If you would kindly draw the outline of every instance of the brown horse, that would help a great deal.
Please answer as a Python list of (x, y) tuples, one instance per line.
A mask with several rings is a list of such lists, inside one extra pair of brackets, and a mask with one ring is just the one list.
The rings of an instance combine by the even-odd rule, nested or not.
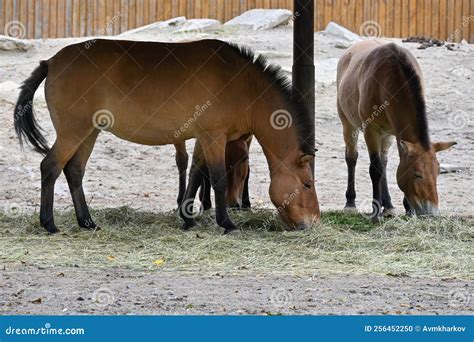
[[(55, 181), (63, 169), (69, 184), (79, 225), (88, 228), (95, 228), (86, 204), (82, 187), (82, 180), (86, 164), (100, 131), (105, 129), (123, 139), (140, 144), (153, 145), (176, 144), (197, 137), (207, 164), (216, 200), (216, 222), (228, 232), (237, 228), (228, 216), (225, 201), (226, 180), (225, 153), (226, 142), (253, 134), (262, 146), (271, 174), (270, 197), (283, 219), (290, 228), (302, 228), (307, 223), (319, 218), (319, 207), (309, 162), (315, 157), (312, 143), (304, 140), (308, 136), (305, 109), (291, 99), (290, 84), (279, 68), (269, 65), (263, 57), (256, 58), (250, 50), (217, 40), (205, 40), (187, 43), (166, 43), (106, 40), (99, 39), (66, 46), (50, 59), (42, 62), (22, 86), (14, 115), (16, 130), (21, 140), (26, 138), (38, 151), (45, 154), (41, 167), (42, 182), (41, 191), (40, 224), (52, 233), (58, 231), (53, 218), (53, 198)], [(32, 103), (34, 92), (46, 77), (45, 96), (56, 133), (56, 140), (50, 150), (33, 116)], [(180, 214), (185, 222), (182, 228), (187, 229), (196, 223), (186, 206), (180, 205)], [(290, 114), (290, 124), (283, 127), (274, 124), (275, 114), (282, 112)], [(182, 202), (194, 199), (197, 187), (189, 185)], [(190, 172), (192, 178), (194, 173), (202, 171), (195, 165)]]
[(355, 44), (344, 53), (339, 62), (337, 72), (337, 107), (339, 116), (342, 123), (346, 150), (345, 156), (348, 169), (348, 183), (346, 195), (346, 209), (355, 208), (355, 188), (354, 179), (356, 163), (358, 155), (357, 146), (359, 130), (363, 131), (370, 158), (370, 173), (373, 189), (373, 207), (372, 218), (378, 221), (383, 209), (388, 212), (393, 209), (388, 189), (386, 176), (387, 154), (394, 136), (396, 137), (400, 160), (397, 172), (397, 183), (405, 195), (403, 203), (408, 214), (433, 215), (438, 213), (437, 179), (439, 172), (439, 165), (435, 153), (451, 147), (456, 142), (446, 142), (430, 143), (426, 114), (421, 70), (414, 56), (407, 50), (392, 43), (388, 44), (377, 40), (367, 40)]
[[(251, 137), (245, 136), (234, 141), (227, 142), (226, 149), (226, 172), (227, 186), (225, 199), (228, 207), (239, 209), (250, 209), (251, 205), (250, 203), (248, 185), (250, 169), (249, 166), (249, 149), (251, 141)], [(196, 179), (190, 181), (199, 185), (200, 181), (199, 196), (203, 210), (207, 210), (211, 208), (210, 189), (211, 185), (207, 166), (202, 164), (201, 168), (203, 172), (199, 174), (195, 174)], [(195, 151), (193, 155), (193, 163), (204, 162), (204, 158), (198, 155), (200, 150), (197, 142), (195, 146)]]

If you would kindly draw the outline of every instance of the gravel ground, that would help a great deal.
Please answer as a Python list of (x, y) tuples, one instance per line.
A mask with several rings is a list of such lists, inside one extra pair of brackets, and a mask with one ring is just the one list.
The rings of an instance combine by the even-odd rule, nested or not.
[(261, 314), (324, 314), (353, 315), (406, 314), (423, 315), (474, 314), (474, 308), (471, 296), (474, 288), (474, 282), (454, 279), (422, 279), (418, 278), (351, 275), (314, 275), (308, 278), (283, 275), (259, 274), (213, 275), (209, 276), (132, 271), (121, 269), (96, 270), (76, 268), (17, 266), (12, 265), (0, 272), (0, 314), (45, 314), (49, 315), (76, 314)]

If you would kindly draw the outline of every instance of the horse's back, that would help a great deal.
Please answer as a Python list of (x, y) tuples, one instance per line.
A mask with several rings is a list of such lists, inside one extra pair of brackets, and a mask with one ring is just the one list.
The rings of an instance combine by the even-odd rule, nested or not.
[(402, 90), (406, 81), (405, 77), (400, 71), (400, 63), (411, 63), (416, 72), (421, 72), (415, 58), (408, 50), (393, 43), (377, 40), (366, 40), (355, 44), (344, 53), (340, 60), (338, 67), (338, 105), (345, 116), (352, 124), (360, 127), (362, 123), (368, 121), (376, 123), (390, 131), (389, 122), (384, 112), (395, 96), (402, 98), (404, 95)]
[[(71, 45), (64, 48), (48, 61), (49, 71), (46, 86), (46, 97), (55, 127), (60, 125), (60, 116), (67, 117), (69, 121), (91, 123), (96, 112), (104, 109), (113, 113), (114, 125), (108, 129), (121, 138), (144, 144), (155, 145), (178, 142), (195, 136), (194, 126), (181, 131), (183, 126), (187, 127), (190, 119), (200, 118), (200, 125), (233, 126), (229, 116), (238, 114), (230, 102), (235, 101), (235, 93), (243, 94), (246, 86), (243, 81), (244, 74), (239, 73), (248, 62), (237, 50), (225, 42), (217, 40), (205, 40), (181, 43), (165, 43), (100, 39)], [(206, 107), (206, 111), (220, 114), (202, 116), (201, 107)], [(231, 108), (235, 113), (223, 113), (225, 108)]]

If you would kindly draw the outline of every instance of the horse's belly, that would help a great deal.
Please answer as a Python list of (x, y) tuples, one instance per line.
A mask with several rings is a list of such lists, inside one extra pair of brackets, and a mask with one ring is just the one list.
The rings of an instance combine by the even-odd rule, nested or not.
[(172, 144), (192, 138), (193, 136), (191, 129), (187, 129), (179, 122), (163, 118), (158, 114), (147, 116), (143, 116), (132, 114), (117, 115), (114, 119), (114, 124), (107, 128), (108, 131), (120, 138), (129, 141), (140, 144), (149, 145), (159, 145)]

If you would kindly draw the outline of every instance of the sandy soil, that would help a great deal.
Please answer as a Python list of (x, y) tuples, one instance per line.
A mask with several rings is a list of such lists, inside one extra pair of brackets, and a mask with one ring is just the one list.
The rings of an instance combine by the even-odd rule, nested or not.
[(316, 275), (307, 278), (287, 276), (250, 274), (227, 276), (216, 274), (211, 276), (183, 275), (155, 272), (142, 272), (118, 269), (98, 270), (53, 267), (42, 268), (18, 266), (6, 269), (0, 273), (0, 313), (35, 314), (189, 314), (339, 314), (410, 314), (425, 315), (448, 314), (473, 314), (474, 308), (470, 295), (473, 290), (473, 283), (452, 279), (442, 280), (372, 276)]
[[(136, 313), (153, 314), (168, 313), (259, 314), (263, 313), (374, 314), (390, 313), (429, 314), (472, 313), (472, 305), (469, 301), (473, 283), (455, 280), (396, 278), (373, 276), (318, 276), (311, 280), (289, 276), (261, 275), (211, 276), (148, 273), (121, 269), (100, 270), (65, 268), (38, 269), (32, 266), (18, 267), (9, 265), (0, 272), (0, 313), (66, 314), (77, 313)], [(416, 50), (417, 44), (404, 44), (417, 56), (424, 72), (430, 126), (433, 140), (449, 139), (458, 141), (458, 146), (439, 155), (440, 162), (459, 166), (462, 171), (440, 175), (438, 187), (444, 214), (473, 215), (473, 126), (474, 98), (472, 94), (474, 71), (474, 47), (468, 46), (461, 51), (448, 51), (445, 47)], [(85, 180), (86, 195), (92, 207), (102, 208), (126, 205), (136, 208), (160, 211), (174, 209), (177, 190), (177, 177), (173, 146), (149, 147), (125, 142), (107, 133), (101, 133), (87, 169)], [(40, 178), (39, 165), (41, 156), (29, 150), (21, 151), (14, 133), (12, 115), (17, 92), (14, 88), (24, 80), (38, 64), (39, 60), (48, 58), (65, 45), (78, 41), (73, 39), (35, 41), (35, 47), (27, 52), (0, 52), (0, 210), (26, 212), (39, 211)], [(338, 58), (345, 50), (335, 47), (335, 40), (318, 33), (315, 38), (317, 67), (316, 114), (316, 135), (319, 150), (316, 161), (317, 190), (322, 210), (340, 209), (344, 203), (346, 172), (342, 134), (335, 107), (335, 68)], [(262, 32), (220, 32), (206, 37), (224, 39), (250, 46), (287, 70), (291, 70), (292, 42), (291, 27)], [(254, 205), (270, 206), (268, 195), (269, 176), (266, 162), (256, 142), (251, 149), (250, 195)], [(368, 211), (371, 191), (365, 145), (362, 141), (357, 178), (358, 203)], [(35, 104), (36, 112), (50, 142), (55, 139), (41, 89), (37, 94)], [(389, 164), (389, 184), (395, 204), (400, 211), (402, 195), (395, 182), (395, 172), (398, 158), (396, 150), (392, 148)], [(62, 175), (56, 185), (55, 208), (72, 207), (71, 200), (65, 179)], [(184, 39), (189, 37), (156, 34), (152, 36), (132, 36), (136, 39), (164, 41)], [(43, 303), (34, 304), (39, 297)], [(187, 143), (191, 153), (192, 142)]]

